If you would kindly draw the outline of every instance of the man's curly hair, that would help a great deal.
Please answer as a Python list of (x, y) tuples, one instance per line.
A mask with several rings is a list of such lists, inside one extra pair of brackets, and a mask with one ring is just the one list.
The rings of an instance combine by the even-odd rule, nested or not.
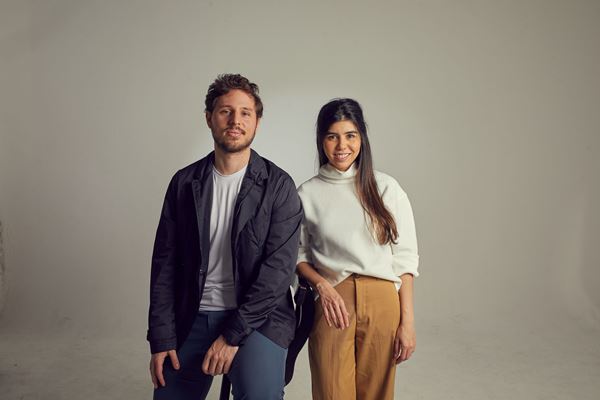
[(259, 95), (259, 89), (257, 85), (251, 82), (246, 78), (239, 74), (220, 74), (217, 78), (209, 87), (205, 100), (205, 111), (212, 113), (218, 97), (226, 94), (231, 90), (237, 89), (242, 91), (253, 97), (255, 102), (255, 107), (257, 118), (261, 118), (263, 113), (263, 105)]

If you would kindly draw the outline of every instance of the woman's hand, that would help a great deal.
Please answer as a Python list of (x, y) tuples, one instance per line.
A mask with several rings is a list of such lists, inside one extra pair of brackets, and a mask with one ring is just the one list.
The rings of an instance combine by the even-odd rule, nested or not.
[(315, 286), (318, 292), (326, 321), (329, 327), (334, 327), (340, 329), (344, 329), (349, 327), (349, 314), (346, 309), (344, 301), (341, 296), (329, 282), (322, 280)]
[(410, 323), (401, 322), (397, 329), (395, 337), (394, 346), (394, 359), (397, 365), (398, 364), (409, 359), (414, 351), (416, 346), (416, 334), (414, 326), (414, 323), (410, 322)]

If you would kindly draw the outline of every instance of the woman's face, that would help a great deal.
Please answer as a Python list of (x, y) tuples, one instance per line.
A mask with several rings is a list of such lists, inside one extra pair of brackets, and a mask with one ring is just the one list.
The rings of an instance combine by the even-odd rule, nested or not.
[(360, 133), (353, 122), (349, 120), (342, 120), (332, 124), (325, 135), (323, 141), (323, 149), (330, 164), (335, 168), (341, 171), (346, 171), (352, 164), (360, 153), (361, 143)]

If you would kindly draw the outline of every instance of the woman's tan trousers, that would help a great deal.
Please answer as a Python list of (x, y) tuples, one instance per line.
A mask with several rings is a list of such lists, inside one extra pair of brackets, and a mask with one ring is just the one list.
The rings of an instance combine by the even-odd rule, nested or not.
[(309, 354), (312, 382), (313, 400), (393, 400), (394, 385), (396, 365), (393, 359), (395, 334), (400, 320), (400, 310), (398, 294), (394, 282), (360, 275), (353, 274), (335, 287), (344, 300), (349, 315), (350, 327), (343, 330), (328, 327), (319, 299), (316, 304), (314, 325), (309, 340)]

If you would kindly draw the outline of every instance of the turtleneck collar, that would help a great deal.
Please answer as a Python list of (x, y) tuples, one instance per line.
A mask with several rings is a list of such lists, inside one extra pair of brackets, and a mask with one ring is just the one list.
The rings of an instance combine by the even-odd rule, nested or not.
[(357, 172), (356, 163), (353, 163), (348, 170), (344, 171), (340, 171), (335, 168), (328, 163), (320, 167), (318, 175), (322, 179), (330, 183), (339, 184), (350, 183), (354, 183), (354, 178)]

